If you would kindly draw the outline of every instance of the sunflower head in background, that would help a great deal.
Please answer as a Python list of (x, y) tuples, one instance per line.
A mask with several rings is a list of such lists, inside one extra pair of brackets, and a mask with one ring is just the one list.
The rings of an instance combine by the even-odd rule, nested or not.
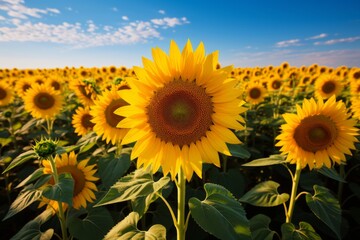
[(194, 52), (191, 42), (187, 42), (182, 52), (175, 41), (171, 41), (169, 55), (159, 48), (152, 49), (153, 61), (143, 57), (143, 67), (134, 67), (137, 79), (127, 79), (130, 89), (119, 91), (120, 95), (129, 105), (117, 109), (115, 113), (125, 118), (117, 126), (121, 128), (131, 128), (122, 140), (123, 145), (135, 142), (131, 155), (131, 159), (137, 158), (137, 167), (150, 167), (154, 173), (161, 167), (164, 175), (170, 173), (173, 180), (181, 169), (189, 182), (194, 172), (202, 178), (202, 163), (210, 163), (220, 167), (218, 152), (228, 155), (231, 155), (226, 143), (241, 144), (232, 130), (242, 130), (244, 119), (239, 115), (246, 110), (242, 107), (243, 101), (239, 98), (241, 92), (234, 88), (238, 80), (228, 78), (233, 66), (220, 68), (218, 62), (218, 51), (205, 56), (205, 49), (203, 43), (199, 44)]
[(59, 114), (62, 109), (63, 101), (63, 97), (62, 92), (54, 90), (53, 88), (47, 85), (43, 84), (39, 85), (40, 84), (35, 84), (28, 90), (27, 90), (23, 98), (25, 110), (31, 113), (34, 118), (44, 119), (48, 119), (53, 118), (58, 114)]
[(78, 134), (79, 136), (83, 136), (92, 131), (95, 124), (92, 122), (91, 121), (93, 118), (91, 114), (90, 113), (90, 108), (88, 107), (78, 107), (72, 117), (72, 124), (74, 128), (74, 132)]
[(14, 97), (13, 91), (11, 86), (10, 85), (6, 83), (1, 81), (0, 84), (0, 107), (6, 106), (10, 104), (13, 101)]
[(340, 94), (343, 89), (344, 85), (340, 78), (333, 74), (322, 74), (316, 79), (314, 87), (315, 89), (315, 96), (316, 98), (320, 98), (327, 99), (334, 95), (337, 96)]
[(281, 126), (282, 133), (277, 136), (278, 143), (275, 145), (281, 147), (280, 152), (287, 156), (286, 160), (293, 164), (300, 162), (302, 169), (309, 165), (309, 169), (320, 168), (324, 166), (331, 168), (334, 163), (342, 164), (346, 161), (345, 154), (351, 155), (351, 150), (355, 149), (354, 143), (358, 141), (356, 137), (358, 134), (358, 130), (355, 126), (356, 120), (351, 118), (346, 108), (345, 104), (341, 101), (336, 102), (335, 96), (333, 96), (324, 103), (321, 97), (317, 102), (312, 98), (309, 100), (305, 99), (301, 107), (297, 105), (297, 114), (287, 113), (283, 114), (286, 123)]
[[(80, 161), (77, 160), (77, 155), (73, 152), (68, 153), (70, 154), (65, 153), (60, 156), (58, 155), (55, 157), (56, 167), (58, 174), (65, 173), (70, 173), (74, 181), (73, 199), (73, 208), (78, 209), (82, 207), (86, 208), (88, 203), (92, 203), (96, 198), (94, 192), (98, 190), (94, 182), (100, 178), (93, 176), (96, 172), (95, 165), (88, 165), (89, 159), (85, 159)], [(48, 208), (52, 208), (56, 212), (59, 206), (57, 201), (48, 199), (44, 197), (43, 198), (39, 206), (40, 207), (44, 206), (46, 203)], [(53, 172), (51, 166), (50, 160), (43, 160), (42, 162), (44, 174), (52, 174)], [(48, 184), (54, 185), (54, 179), (50, 177)], [(67, 207), (65, 203), (62, 204)]]

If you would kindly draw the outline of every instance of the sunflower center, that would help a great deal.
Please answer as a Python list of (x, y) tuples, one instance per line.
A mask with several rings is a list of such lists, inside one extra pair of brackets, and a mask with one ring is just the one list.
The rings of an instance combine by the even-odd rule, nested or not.
[(68, 165), (60, 167), (57, 170), (59, 174), (67, 172), (71, 174), (74, 181), (74, 187), (73, 196), (76, 196), (84, 189), (86, 181), (84, 173), (74, 165)]
[(261, 95), (261, 90), (257, 88), (252, 88), (249, 92), (249, 94), (250, 98), (254, 99), (258, 99)]
[(358, 71), (353, 74), (354, 79), (358, 80), (359, 78), (360, 80), (360, 71)]
[(195, 82), (185, 82), (181, 80), (175, 80), (167, 84), (155, 93), (147, 108), (148, 120), (150, 125), (156, 136), (165, 142), (169, 142), (178, 146), (188, 145), (198, 140), (202, 137), (205, 136), (212, 123), (213, 105), (210, 96), (206, 93), (204, 88), (195, 84)]
[(86, 129), (93, 129), (93, 127), (95, 124), (91, 122), (92, 116), (89, 114), (84, 114), (81, 119), (81, 125)]
[(304, 150), (310, 152), (314, 152), (322, 150), (327, 148), (332, 145), (337, 136), (338, 132), (335, 124), (329, 117), (322, 115), (316, 115), (314, 116), (310, 116), (305, 118), (300, 122), (299, 126), (295, 129), (294, 138), (297, 144)]
[(61, 84), (55, 81), (54, 80), (51, 84), (52, 87), (56, 90), (60, 90), (61, 85), (60, 87), (60, 85)]
[(272, 88), (275, 89), (279, 89), (281, 86), (281, 82), (277, 80), (276, 80), (272, 82)]
[(87, 93), (86, 88), (85, 90), (85, 86), (81, 85), (79, 85), (78, 88), (81, 93), (87, 98), (91, 100), (93, 99), (91, 98), (92, 96), (91, 92)]
[(6, 89), (5, 91), (4, 89), (0, 87), (0, 100), (5, 99), (7, 95)]
[(334, 92), (334, 91), (336, 87), (335, 83), (332, 81), (328, 81), (324, 83), (322, 87), (322, 91), (327, 94)]
[(117, 125), (124, 117), (118, 115), (113, 112), (120, 107), (127, 105), (127, 104), (124, 100), (120, 99), (116, 99), (118, 100), (114, 100), (106, 107), (105, 111), (105, 115), (106, 121), (111, 127), (116, 128)]
[(47, 93), (43, 92), (38, 94), (37, 94), (34, 99), (34, 104), (39, 108), (43, 110), (49, 109), (54, 106), (55, 102), (55, 101), (54, 97)]
[(26, 85), (25, 83), (22, 87), (23, 92), (26, 92), (31, 86), (31, 85), (26, 83)]

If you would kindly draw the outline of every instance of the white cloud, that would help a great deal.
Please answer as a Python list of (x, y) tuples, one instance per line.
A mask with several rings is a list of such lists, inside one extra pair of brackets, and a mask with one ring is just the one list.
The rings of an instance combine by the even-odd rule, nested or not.
[(118, 9), (115, 7), (114, 7), (111, 9), (115, 12), (118, 12)]
[(315, 42), (314, 45), (331, 45), (339, 43), (350, 42), (352, 42), (360, 40), (360, 36), (356, 36), (356, 37), (343, 38), (337, 39), (332, 39), (327, 41), (319, 42)]
[(60, 12), (58, 9), (50, 8), (43, 9), (33, 8), (26, 7), (24, 4), (24, 0), (1, 0), (0, 3), (0, 10), (4, 11), (9, 16), (14, 18), (27, 19), (30, 17), (39, 18), (41, 18), (41, 15), (45, 15), (51, 13), (59, 14)]
[(329, 35), (325, 33), (321, 33), (321, 34), (310, 37), (305, 40), (313, 40), (320, 39), (324, 38), (328, 36)]
[(165, 14), (165, 11), (163, 10), (159, 10), (158, 13), (163, 14)]
[(122, 19), (126, 21), (130, 20), (129, 19), (128, 16), (122, 16)]
[(166, 18), (158, 19), (152, 19), (150, 20), (153, 24), (161, 26), (165, 28), (177, 26), (175, 25), (182, 25), (190, 22), (184, 17), (180, 19), (178, 18), (172, 18), (164, 17)]
[(277, 47), (281, 47), (279, 48), (283, 47), (296, 46), (300, 46), (301, 44), (300, 45), (300, 40), (298, 39), (290, 39), (292, 40), (288, 40), (277, 42), (275, 46)]

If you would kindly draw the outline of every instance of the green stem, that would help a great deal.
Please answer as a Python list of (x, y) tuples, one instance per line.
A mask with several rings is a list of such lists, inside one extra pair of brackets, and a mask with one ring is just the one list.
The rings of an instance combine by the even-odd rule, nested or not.
[[(62, 206), (62, 202), (60, 201), (58, 201), (59, 209), (58, 215), (61, 227), (62, 235), (63, 240), (67, 240), (68, 239), (67, 234), (66, 224), (66, 220), (63, 207)], [(50, 160), (50, 162), (53, 174), (54, 182), (54, 184), (58, 184), (59, 182), (59, 177), (56, 166), (55, 160), (51, 155)]]
[(286, 214), (286, 223), (291, 223), (291, 222), (293, 215), (296, 199), (297, 194), (297, 190), (300, 178), (301, 170), (302, 170), (300, 162), (298, 161), (296, 165), (296, 170), (293, 178), (292, 179), (292, 189), (291, 193), (289, 206), (288, 211)]
[[(337, 196), (337, 200), (338, 198), (339, 203), (341, 203), (343, 191), (344, 184), (343, 182), (339, 182)], [(342, 178), (346, 177), (345, 176), (345, 168), (344, 164), (341, 164), (339, 169), (340, 171), (339, 173)]]
[(186, 180), (182, 169), (181, 167), (178, 176), (177, 192), (178, 196), (178, 200), (177, 219), (176, 229), (177, 231), (177, 240), (185, 240), (185, 230), (186, 232), (185, 225), (185, 200)]

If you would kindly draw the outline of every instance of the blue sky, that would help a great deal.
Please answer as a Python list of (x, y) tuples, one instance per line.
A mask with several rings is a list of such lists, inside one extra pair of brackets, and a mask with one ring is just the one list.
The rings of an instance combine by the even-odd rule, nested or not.
[(131, 67), (135, 65), (141, 66), (142, 55), (151, 59), (151, 47), (160, 47), (168, 52), (170, 40), (174, 39), (182, 49), (188, 38), (196, 48), (200, 41), (204, 42), (207, 53), (219, 50), (221, 64), (239, 67), (248, 67), (278, 65), (285, 61), (294, 66), (309, 65), (315, 63), (332, 67), (343, 65), (360, 67), (360, 0), (329, 0), (325, 1), (309, 0), (298, 1), (284, 0), (161, 0), (0, 0), (0, 68), (49, 68), (71, 66), (99, 67), (112, 65)]

